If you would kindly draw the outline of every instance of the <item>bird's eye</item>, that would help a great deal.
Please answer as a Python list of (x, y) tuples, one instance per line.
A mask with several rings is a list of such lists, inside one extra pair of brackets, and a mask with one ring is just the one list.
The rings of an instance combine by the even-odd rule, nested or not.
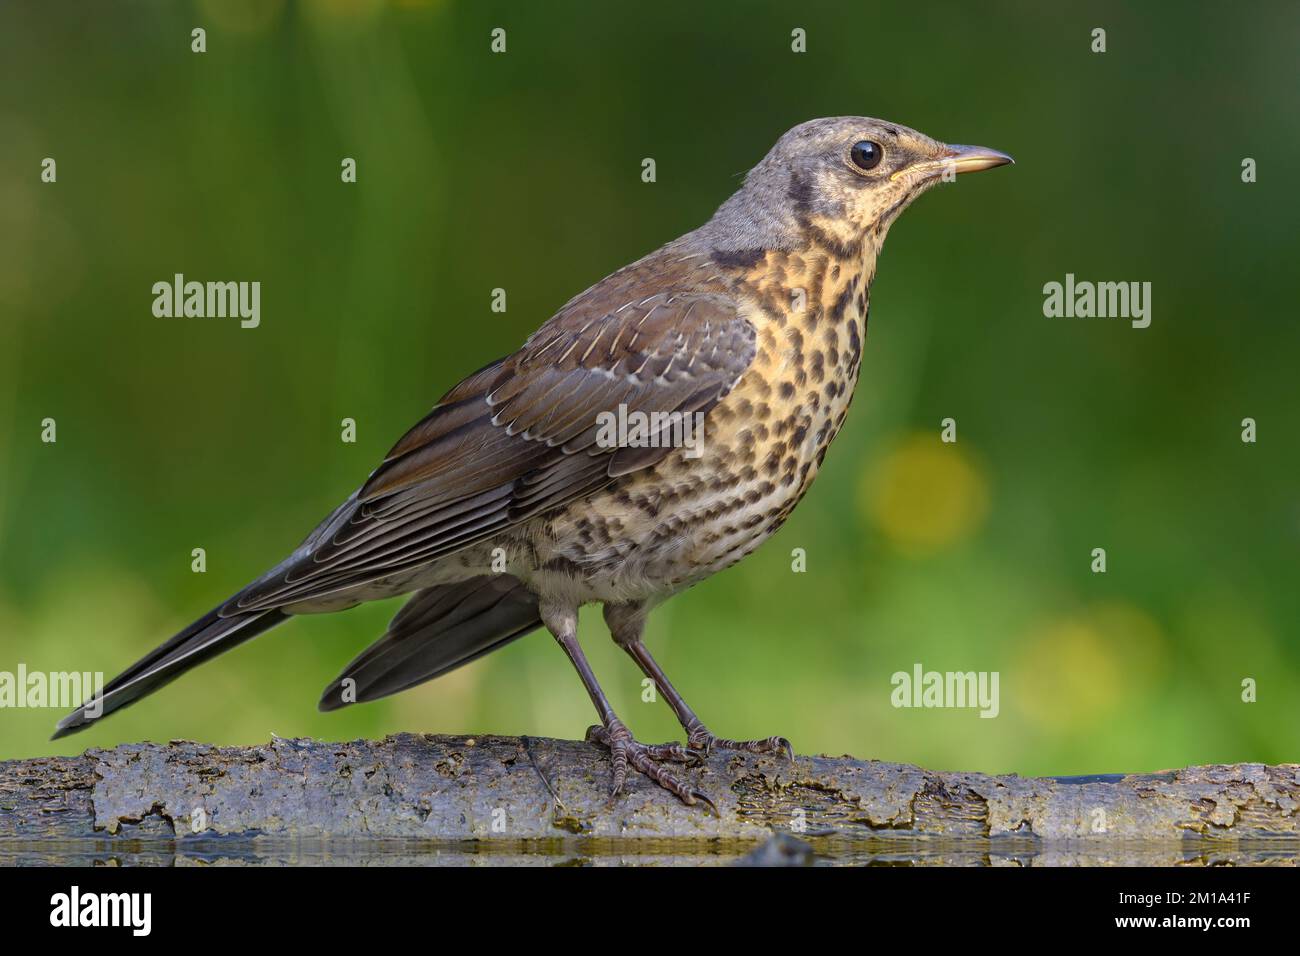
[(883, 148), (879, 143), (864, 140), (856, 143), (851, 148), (850, 157), (853, 164), (860, 170), (868, 171), (878, 166), (883, 156)]

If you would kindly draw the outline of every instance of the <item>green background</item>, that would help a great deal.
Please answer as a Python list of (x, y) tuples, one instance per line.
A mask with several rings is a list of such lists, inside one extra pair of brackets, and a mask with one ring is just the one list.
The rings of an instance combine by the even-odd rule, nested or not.
[[(460, 377), (513, 348), (576, 291), (704, 221), (786, 128), (813, 117), (864, 113), (906, 124), (942, 140), (1001, 148), (1018, 163), (927, 194), (895, 225), (880, 263), (858, 398), (817, 484), (786, 526), (747, 561), (676, 599), (651, 618), (648, 643), (703, 718), (723, 736), (789, 735), (797, 748), (991, 772), (1082, 773), (1300, 758), (1297, 419), (1296, 53), (1300, 14), (1293, 4), (940, 4), (212, 2), (0, 3), (0, 670), (101, 670), (109, 677), (279, 559), (365, 476), (395, 439)], [(580, 736), (594, 714), (569, 664), (544, 632), (400, 697), (322, 716), (316, 696), (400, 605), (390, 601), (331, 616), (294, 619), (76, 738), (46, 742), (60, 710), (0, 710), (0, 757), (63, 753), (145, 738), (255, 743), (275, 734), (346, 738), (406, 730)], [(179, 272), (192, 279), (261, 281), (262, 327), (243, 331), (235, 320), (155, 319), (150, 286)], [(1152, 282), (1153, 324), (1044, 318), (1042, 286), (1070, 272), (1082, 279)], [(999, 672), (1002, 713), (892, 708), (890, 676), (919, 662), (927, 669)], [(643, 740), (680, 736), (664, 703), (642, 703), (640, 675), (588, 613), (581, 634), (615, 706)], [(359, 183), (340, 182), (342, 157), (358, 159)], [(507, 54), (489, 52), (491, 28), (507, 29)], [(58, 183), (40, 183), (42, 158), (57, 159)], [(207, 53), (190, 52), (192, 27), (207, 28)], [(944, 417), (957, 420), (957, 444), (937, 440)], [(1257, 159), (1259, 182), (1241, 182), (1242, 157)], [(340, 442), (342, 418), (357, 419), (357, 443)], [(494, 287), (508, 290), (508, 312), (489, 311)], [(1090, 52), (1092, 28), (1106, 28), (1108, 52)], [(57, 419), (57, 444), (40, 442), (43, 418)], [(1244, 417), (1258, 420), (1258, 443), (1240, 441)], [(792, 28), (807, 30), (807, 53), (790, 52)], [(194, 547), (207, 549), (207, 573), (190, 572)], [(657, 160), (657, 183), (640, 181), (642, 158)], [(1107, 549), (1107, 573), (1090, 572), (1095, 547)], [(807, 572), (791, 572), (792, 549), (806, 549)], [(1258, 702), (1241, 701), (1244, 678), (1258, 681)]]

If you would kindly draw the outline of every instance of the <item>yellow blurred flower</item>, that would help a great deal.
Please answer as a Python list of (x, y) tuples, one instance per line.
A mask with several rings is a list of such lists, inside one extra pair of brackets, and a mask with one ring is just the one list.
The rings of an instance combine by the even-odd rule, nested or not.
[(1166, 651), (1166, 641), (1158, 624), (1146, 613), (1130, 604), (1109, 602), (1092, 605), (1080, 613), (1047, 622), (1031, 631), (1024, 641), (1025, 650), (1006, 691), (1010, 694), (1009, 704), (1024, 713), (1033, 723), (1053, 728), (1085, 730), (1088, 722), (1103, 719), (1120, 710), (1141, 710), (1142, 696), (1153, 691)]
[(956, 445), (941, 442), (937, 433), (918, 433), (904, 440), (866, 477), (861, 490), (860, 503), (864, 514), (899, 551), (918, 556), (937, 552), (953, 546), (966, 539), (980, 526), (988, 511), (988, 483), (981, 469)]

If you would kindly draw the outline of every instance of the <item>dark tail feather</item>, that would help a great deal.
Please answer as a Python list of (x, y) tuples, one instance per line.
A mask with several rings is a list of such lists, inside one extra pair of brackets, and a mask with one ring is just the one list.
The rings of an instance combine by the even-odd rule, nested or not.
[(536, 598), (513, 576), (502, 574), (476, 577), (459, 583), (432, 587), (416, 592), (393, 619), (384, 635), (353, 660), (322, 694), (318, 707), (323, 711), (336, 710), (351, 703), (374, 700), (430, 680), (482, 656), (541, 626)]
[(101, 693), (61, 720), (52, 739), (63, 737), (83, 729), (104, 716), (130, 704), (165, 685), (186, 671), (281, 623), (290, 616), (279, 610), (274, 610), (222, 617), (214, 609), (144, 657), (107, 684)]

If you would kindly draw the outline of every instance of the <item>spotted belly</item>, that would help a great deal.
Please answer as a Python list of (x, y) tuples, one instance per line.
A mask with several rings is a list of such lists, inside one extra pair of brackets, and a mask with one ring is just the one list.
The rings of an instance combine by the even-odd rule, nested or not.
[(708, 416), (701, 455), (693, 458), (677, 450), (655, 466), (621, 478), (598, 493), (570, 504), (521, 530), (513, 552), (528, 556), (510, 569), (540, 594), (552, 594), (579, 602), (658, 601), (688, 587), (749, 555), (781, 526), (810, 487), (828, 447), (845, 419), (859, 370), (866, 315), (851, 307), (842, 310), (839, 322), (767, 321), (759, 325), (758, 352), (752, 368)]

